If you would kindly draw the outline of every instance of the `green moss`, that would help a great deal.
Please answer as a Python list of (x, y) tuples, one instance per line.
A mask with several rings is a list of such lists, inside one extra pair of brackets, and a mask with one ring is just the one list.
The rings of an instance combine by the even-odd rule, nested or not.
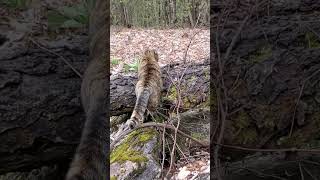
[(172, 101), (176, 100), (177, 96), (177, 91), (175, 86), (171, 86), (171, 87), (169, 91), (169, 95), (167, 97), (168, 100)]
[(237, 118), (236, 116), (233, 126), (235, 131), (235, 137), (237, 142), (243, 144), (249, 144), (255, 142), (257, 139), (258, 134), (257, 133), (255, 128), (251, 126), (250, 125), (250, 118), (248, 114), (244, 111), (243, 110), (239, 112)]
[(254, 143), (257, 139), (258, 134), (257, 133), (255, 129), (253, 128), (246, 128), (241, 131), (237, 137), (237, 141), (242, 144), (249, 144)]
[(251, 55), (250, 54), (249, 59), (250, 63), (257, 63), (261, 62), (266, 59), (270, 57), (272, 54), (272, 50), (270, 46), (263, 46)]
[(320, 112), (318, 112), (311, 115), (309, 120), (309, 124), (301, 128), (294, 130), (291, 137), (287, 136), (284, 136), (278, 139), (277, 144), (283, 147), (293, 147), (312, 148), (318, 148), (320, 143), (319, 142), (318, 138), (320, 137), (319, 133), (320, 131)]
[(271, 130), (276, 126), (275, 121), (274, 119), (270, 117), (268, 119), (268, 115), (266, 119), (265, 117), (265, 121), (264, 126), (265, 127)]
[(250, 120), (248, 114), (244, 111), (240, 111), (237, 117), (237, 119), (235, 123), (235, 126), (239, 129), (243, 129), (248, 127), (250, 123)]
[(293, 133), (291, 137), (287, 136), (284, 136), (278, 139), (280, 140), (277, 141), (277, 145), (280, 145), (282, 147), (298, 147), (302, 145), (305, 139), (302, 137), (304, 136), (298, 133)]
[(117, 180), (117, 177), (115, 176), (111, 176), (110, 180)]
[(320, 146), (320, 141), (318, 140), (313, 140), (311, 141), (305, 145), (305, 148), (310, 148), (308, 149), (315, 148), (319, 148)]
[(127, 145), (127, 142), (118, 146), (111, 154), (110, 159), (110, 163), (118, 162), (122, 163), (126, 161), (138, 162), (146, 162), (147, 160), (147, 158), (146, 157), (141, 155), (142, 153), (142, 152), (134, 150), (129, 149), (129, 145)]
[(305, 35), (305, 39), (306, 47), (311, 48), (318, 48), (320, 47), (320, 43), (318, 38), (315, 34), (311, 32), (307, 32)]
[[(262, 104), (258, 105), (257, 104), (255, 111), (258, 112), (259, 112), (264, 115), (263, 116), (264, 118), (262, 122), (261, 121), (257, 122), (257, 124), (260, 128), (262, 127), (266, 128), (270, 130), (273, 130), (276, 125), (278, 121), (277, 118), (274, 113), (275, 111), (270, 106), (266, 105), (260, 105)], [(286, 112), (287, 110), (283, 108), (290, 107), (289, 103), (287, 106), (281, 106), (276, 108), (280, 109)]]
[(191, 107), (191, 103), (188, 97), (184, 97), (183, 100), (183, 107), (186, 108), (190, 108)]
[(197, 107), (202, 108), (210, 108), (211, 103), (210, 105), (210, 99), (208, 98), (206, 98), (206, 100), (198, 105)]
[(0, 2), (2, 3), (8, 7), (14, 9), (25, 9), (30, 5), (31, 1), (25, 0), (4, 0)]
[(134, 63), (129, 64), (125, 63), (124, 65), (124, 69), (126, 73), (131, 72), (138, 72), (139, 62), (137, 59)]
[(155, 136), (155, 132), (152, 130), (145, 132), (138, 135), (139, 139), (139, 141), (143, 143), (144, 142), (146, 142), (153, 138)]
[(207, 69), (203, 72), (205, 73), (205, 78), (206, 80), (210, 80), (210, 74), (209, 69)]
[(133, 150), (132, 146), (133, 147), (140, 145), (148, 141), (154, 137), (155, 135), (155, 131), (151, 129), (146, 131), (138, 130), (133, 132), (129, 134), (125, 141), (114, 149), (111, 154), (110, 157), (110, 163), (112, 163), (117, 162), (122, 163), (126, 161), (130, 161), (139, 163), (148, 161), (147, 157), (143, 156), (141, 151)]
[(191, 132), (191, 136), (195, 138), (200, 140), (206, 138), (203, 134), (195, 132)]
[(189, 84), (190, 83), (195, 82), (197, 79), (198, 78), (194, 75), (192, 75), (191, 78), (190, 78), (187, 80)]
[(114, 58), (112, 58), (110, 64), (111, 62), (111, 66), (115, 66), (119, 65), (120, 61), (120, 59)]
[(166, 119), (162, 116), (158, 114), (157, 114), (153, 115), (152, 121), (153, 120), (155, 122), (161, 123), (165, 121)]

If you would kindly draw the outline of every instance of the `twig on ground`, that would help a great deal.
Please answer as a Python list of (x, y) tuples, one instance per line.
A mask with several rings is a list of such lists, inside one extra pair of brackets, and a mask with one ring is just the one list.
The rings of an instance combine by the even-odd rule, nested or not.
[(297, 108), (298, 104), (300, 101), (303, 91), (303, 90), (305, 86), (306, 82), (319, 73), (320, 73), (320, 69), (318, 70), (317, 70), (309, 76), (304, 80), (302, 85), (300, 91), (297, 101), (295, 105), (293, 116), (292, 118), (290, 130), (289, 136), (290, 138), (293, 132), (294, 122), (296, 121), (294, 121)]
[[(177, 149), (178, 149), (184, 158), (187, 159), (188, 163), (189, 162), (186, 156), (178, 144), (176, 144)], [(170, 134), (171, 139), (174, 140), (174, 137)]]
[(162, 177), (164, 167), (165, 155), (166, 157), (165, 148), (165, 133), (166, 129), (167, 128), (163, 127), (163, 131), (162, 134), (163, 132), (162, 137), (162, 155), (161, 170), (161, 175)]
[(204, 156), (208, 156), (211, 154), (194, 154), (196, 155), (191, 155), (188, 157), (183, 157), (179, 158), (182, 160), (184, 159), (188, 160), (189, 157), (193, 157), (194, 158)]
[(186, 63), (187, 54), (192, 42), (192, 41), (197, 34), (201, 31), (201, 29), (199, 30), (191, 37), (187, 46), (187, 48), (185, 52), (184, 58), (183, 59), (183, 63)]
[(244, 26), (250, 17), (251, 16), (246, 16), (246, 17), (242, 22), (238, 29), (236, 34), (234, 36), (230, 44), (224, 57), (224, 59), (228, 59), (230, 54), (236, 43), (238, 39), (238, 37), (239, 37)]
[(244, 169), (252, 172), (255, 173), (261, 177), (271, 177), (277, 179), (284, 180), (288, 180), (285, 178), (283, 178), (275, 175), (269, 174), (264, 173), (257, 170), (254, 170), (252, 169), (239, 167), (239, 169)]
[[(217, 54), (218, 66), (219, 70), (218, 71), (219, 75), (217, 75), (216, 92), (218, 105), (218, 117), (217, 117), (220, 127), (220, 131), (218, 136), (217, 145), (214, 150), (214, 154), (213, 154), (215, 166), (216, 171), (218, 180), (222, 180), (220, 172), (219, 151), (220, 148), (219, 145), (222, 141), (225, 127), (225, 123), (226, 117), (228, 110), (227, 111), (228, 106), (227, 99), (227, 94), (226, 89), (224, 85), (224, 81), (223, 74), (224, 64), (222, 61), (220, 52), (219, 41), (219, 26), (217, 26), (216, 34), (215, 39), (216, 37), (216, 43), (217, 51), (216, 49)], [(218, 22), (219, 24), (221, 20), (221, 17), (220, 17)], [(222, 93), (224, 96), (224, 98), (221, 97)], [(224, 103), (221, 101), (225, 100)], [(233, 48), (229, 48), (227, 49), (231, 49)], [(227, 59), (226, 57), (225, 60)]]
[(303, 171), (301, 166), (301, 162), (299, 162), (299, 167), (301, 178), (301, 180), (302, 180), (306, 179), (304, 177)]
[(303, 168), (307, 173), (310, 177), (312, 177), (313, 180), (317, 180), (317, 179), (307, 168), (303, 166)]
[(309, 160), (302, 160), (302, 161), (307, 163), (316, 165), (320, 166), (320, 163), (315, 161)]
[(297, 107), (300, 101), (303, 91), (305, 85), (305, 81), (301, 87), (299, 95), (296, 103), (295, 106), (292, 119), (291, 121), (291, 125), (289, 135), (290, 138), (292, 135), (294, 126), (295, 118)]

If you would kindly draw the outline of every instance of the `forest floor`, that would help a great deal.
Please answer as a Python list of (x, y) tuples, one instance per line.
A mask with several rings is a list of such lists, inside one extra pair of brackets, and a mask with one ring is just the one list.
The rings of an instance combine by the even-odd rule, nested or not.
[(210, 32), (208, 29), (200, 28), (190, 29), (192, 28), (178, 29), (148, 29), (118, 28), (112, 27), (110, 35), (110, 43), (112, 71), (113, 73), (121, 71), (124, 64), (134, 64), (146, 48), (158, 50), (159, 58), (159, 64), (162, 66), (173, 63), (187, 63), (191, 62), (195, 63), (199, 63), (209, 59), (210, 49)]

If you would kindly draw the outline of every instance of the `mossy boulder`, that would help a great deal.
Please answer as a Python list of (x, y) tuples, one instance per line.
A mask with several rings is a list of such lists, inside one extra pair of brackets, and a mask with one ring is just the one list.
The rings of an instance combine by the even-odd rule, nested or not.
[(131, 133), (120, 142), (111, 153), (110, 158), (110, 165), (111, 163), (110, 172), (110, 176), (114, 179), (155, 179), (160, 172), (161, 167), (160, 166), (157, 159), (157, 155), (160, 153), (158, 148), (158, 132), (151, 128), (149, 129), (140, 129), (135, 131)]

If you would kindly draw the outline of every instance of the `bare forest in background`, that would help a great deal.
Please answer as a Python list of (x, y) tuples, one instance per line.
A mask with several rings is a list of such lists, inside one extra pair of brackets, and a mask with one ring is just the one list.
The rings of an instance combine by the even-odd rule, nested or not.
[(133, 27), (189, 27), (200, 26), (209, 27), (210, 16), (209, 5), (209, 0), (111, 0), (111, 25), (120, 26)]

